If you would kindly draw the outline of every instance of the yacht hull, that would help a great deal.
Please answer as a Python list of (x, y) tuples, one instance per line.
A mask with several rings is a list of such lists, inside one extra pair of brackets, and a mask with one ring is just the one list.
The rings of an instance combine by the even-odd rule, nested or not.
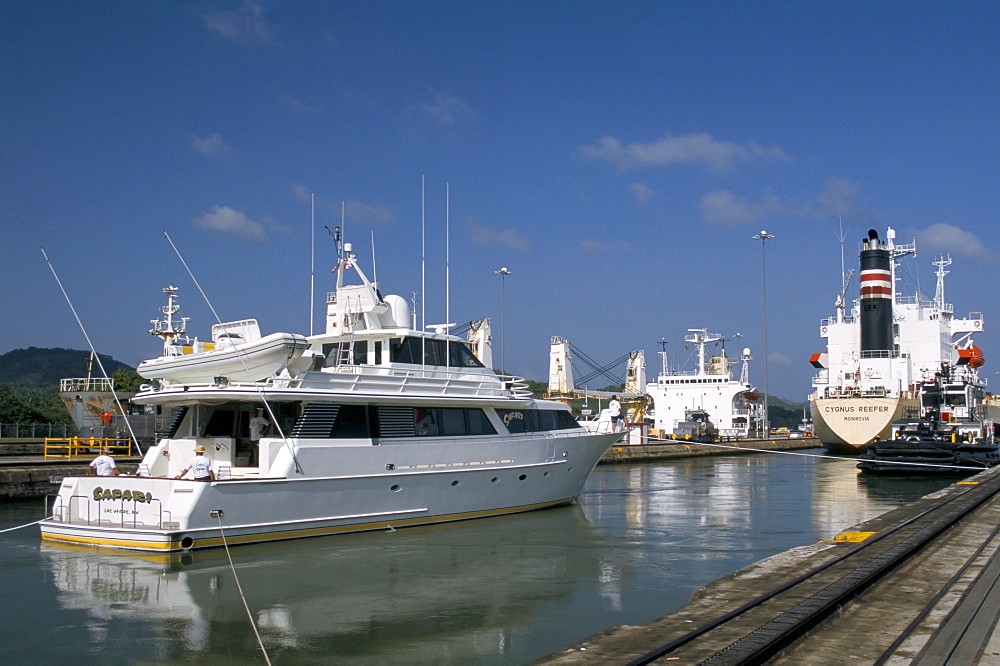
[(287, 478), (244, 478), (211, 482), (142, 477), (69, 477), (64, 480), (50, 517), (40, 524), (43, 540), (112, 548), (164, 552), (422, 525), (523, 512), (571, 502), (576, 498), (602, 455), (624, 432), (593, 435), (580, 431), (553, 436), (510, 438), (503, 445), (485, 441), (478, 445), (469, 441), (430, 445), (421, 455), (400, 445), (342, 447), (321, 457), (317, 446), (297, 450), (302, 471), (313, 473), (305, 477), (291, 470)]

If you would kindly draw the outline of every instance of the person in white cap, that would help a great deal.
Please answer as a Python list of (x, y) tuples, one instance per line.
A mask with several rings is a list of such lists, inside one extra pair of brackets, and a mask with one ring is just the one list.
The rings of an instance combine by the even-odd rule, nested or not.
[(174, 478), (181, 479), (190, 470), (195, 481), (215, 481), (215, 476), (212, 467), (211, 459), (204, 455), (206, 450), (204, 446), (200, 444), (195, 447), (196, 455), (192, 458), (185, 469)]

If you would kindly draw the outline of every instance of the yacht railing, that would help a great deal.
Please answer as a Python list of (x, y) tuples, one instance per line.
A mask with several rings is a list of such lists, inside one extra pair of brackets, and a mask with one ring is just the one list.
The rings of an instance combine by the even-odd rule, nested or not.
[[(418, 396), (530, 398), (532, 394), (525, 379), (518, 376), (476, 373), (451, 370), (343, 364), (305, 373), (298, 377), (272, 377), (260, 383), (237, 382), (186, 384), (187, 389), (212, 387), (283, 389), (321, 389), (334, 392)], [(155, 382), (142, 388), (152, 392), (175, 390), (182, 385)]]

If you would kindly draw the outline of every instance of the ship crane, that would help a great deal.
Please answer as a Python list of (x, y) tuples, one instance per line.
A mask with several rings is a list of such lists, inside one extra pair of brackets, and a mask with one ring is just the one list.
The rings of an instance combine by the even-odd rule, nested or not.
[(838, 323), (842, 323), (844, 319), (844, 313), (846, 301), (846, 293), (849, 287), (851, 279), (855, 271), (853, 267), (847, 274), (843, 281), (843, 287), (835, 302), (835, 307), (837, 314), (837, 319)]

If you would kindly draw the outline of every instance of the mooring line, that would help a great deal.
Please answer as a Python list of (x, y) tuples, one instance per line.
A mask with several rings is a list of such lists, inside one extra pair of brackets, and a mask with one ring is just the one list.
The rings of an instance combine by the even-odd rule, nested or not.
[[(672, 442), (682, 443), (688, 445), (700, 445), (728, 449), (737, 452), (755, 452), (835, 460), (857, 464), (863, 458), (850, 458), (846, 457), (804, 453), (789, 451), (762, 449), (730, 445), (701, 442), (681, 442), (677, 440), (668, 440)], [(988, 467), (965, 466), (903, 461), (878, 461), (882, 463), (894, 464), (903, 466), (910, 465), (917, 465), (927, 467), (935, 467), (945, 469), (984, 471), (990, 468)]]
[(36, 525), (43, 521), (44, 519), (41, 520), (35, 521), (30, 523), (1, 530), (0, 529), (0, 533), (3, 533), (20, 529), (31, 526)]
[(264, 656), (266, 663), (270, 666), (271, 662), (268, 655), (249, 607), (242, 589), (230, 552), (228, 544), (226, 540), (222, 523), (222, 510), (212, 512), (218, 520), (220, 532), (224, 547), (237, 588), (254, 632), (259, 646)]

